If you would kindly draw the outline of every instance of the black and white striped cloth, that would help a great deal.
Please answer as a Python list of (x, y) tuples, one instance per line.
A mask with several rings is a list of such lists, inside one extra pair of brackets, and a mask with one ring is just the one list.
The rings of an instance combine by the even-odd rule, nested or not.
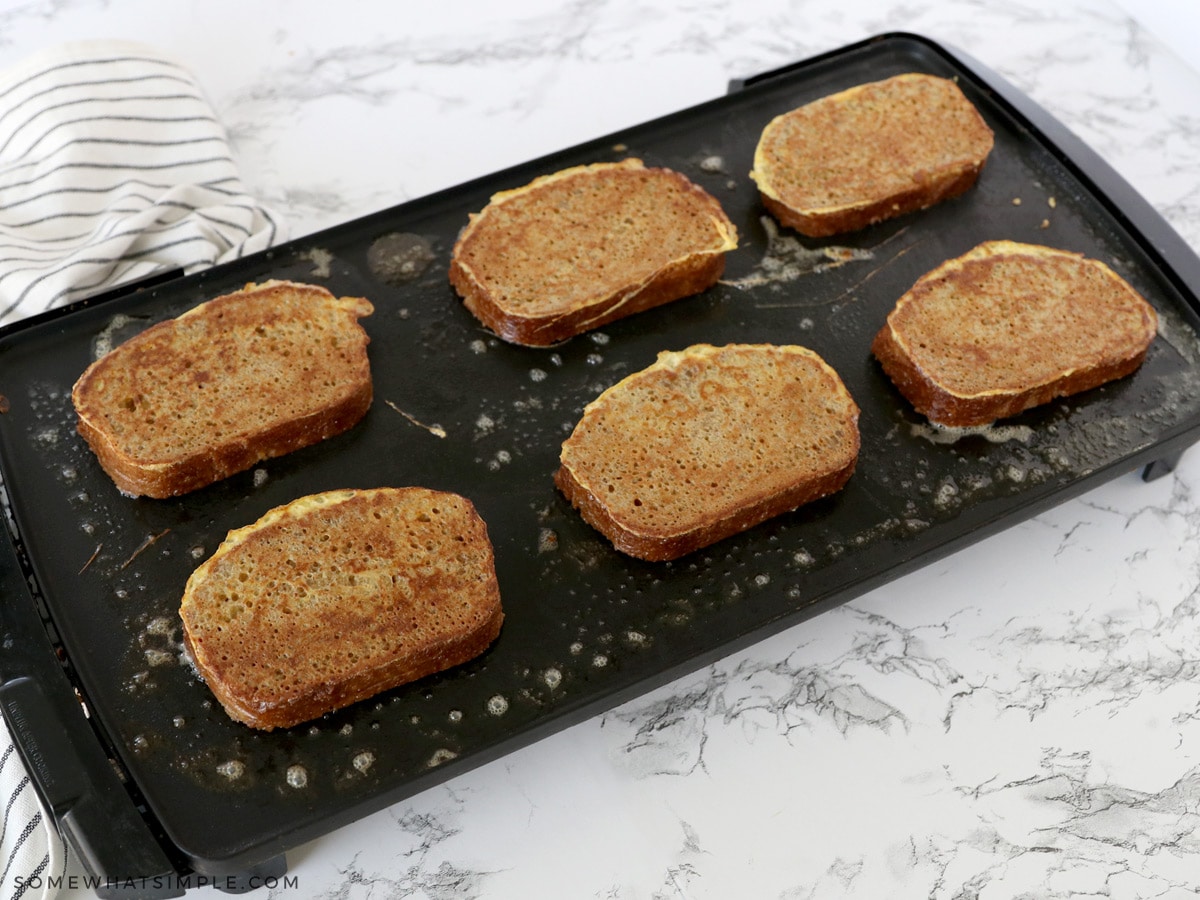
[(223, 129), (195, 79), (183, 66), (144, 46), (98, 41), (69, 45), (35, 57), (0, 77), (0, 326), (169, 267), (190, 271), (268, 247), (281, 239), (275, 218), (242, 187)]
[[(63, 46), (36, 56), (0, 75), (0, 326), (164, 270), (193, 271), (269, 247), (285, 237), (272, 214), (251, 197), (240, 182), (224, 130), (194, 77), (180, 64), (147, 47), (127, 43), (93, 42)], [(0, 900), (52, 897), (63, 883), (65, 852), (54, 824), (43, 812), (4, 722), (0, 719), (0, 803), (4, 803), (0, 851)]]
[(46, 819), (32, 784), (5, 726), (0, 721), (0, 729), (3, 749), (0, 753), (0, 801), (4, 804), (0, 840), (0, 862), (3, 866), (1, 884), (4, 898), (46, 898), (56, 894), (64, 879), (66, 861), (63, 844), (53, 824)]

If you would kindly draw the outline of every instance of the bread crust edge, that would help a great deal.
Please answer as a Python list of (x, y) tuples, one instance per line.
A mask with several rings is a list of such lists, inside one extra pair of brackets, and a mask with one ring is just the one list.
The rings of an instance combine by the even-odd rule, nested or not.
[(808, 237), (820, 238), (856, 231), (877, 223), (928, 208), (966, 193), (976, 182), (984, 166), (984, 160), (937, 173), (927, 181), (907, 190), (856, 204), (833, 208), (808, 210), (793, 208), (770, 192), (769, 181), (759, 189), (760, 198), (767, 211), (782, 224), (795, 230)]
[(286, 703), (254, 703), (229, 690), (222, 681), (205, 677), (203, 651), (193, 643), (191, 635), (184, 629), (183, 637), (185, 648), (209, 689), (230, 718), (255, 729), (265, 731), (292, 727), (309, 722), (392, 689), (468, 662), (482, 655), (500, 634), (504, 618), (497, 585), (493, 579), (491, 585), (492, 615), (471, 631), (439, 644), (416, 657), (408, 657), (371, 669), (348, 681), (322, 685), (320, 690), (307, 692)]
[[(257, 530), (286, 519), (300, 502), (319, 496), (336, 505), (360, 494), (377, 494), (400, 489), (378, 488), (363, 490), (333, 491), (301, 498), (267, 512), (255, 522), (230, 532), (214, 554), (194, 571), (185, 588), (179, 609), (184, 647), (197, 673), (232, 720), (263, 731), (303, 724), (376, 695), (473, 660), (483, 654), (499, 636), (504, 620), (503, 606), (487, 524), (469, 498), (455, 494), (470, 522), (471, 538), (486, 544), (487, 550), (483, 570), (487, 576), (480, 586), (481, 596), (475, 607), (487, 613), (471, 626), (422, 647), (416, 652), (408, 652), (335, 681), (327, 680), (284, 701), (258, 700), (234, 688), (219, 675), (220, 667), (211, 664), (203, 641), (196, 639), (191, 624), (193, 578), (201, 577), (221, 556)], [(434, 495), (445, 492), (420, 489)]]
[(657, 271), (646, 281), (624, 292), (613, 293), (586, 305), (561, 312), (535, 316), (521, 316), (503, 309), (467, 267), (457, 259), (452, 260), (449, 274), (450, 282), (462, 299), (465, 307), (488, 328), (507, 342), (534, 347), (552, 346), (586, 331), (608, 324), (616, 320), (702, 292), (717, 282), (725, 269), (725, 250), (693, 254), (683, 259), (673, 261)]
[[(898, 300), (871, 344), (871, 352), (893, 384), (915, 409), (936, 425), (944, 427), (973, 427), (984, 426), (1062, 397), (1075, 395), (1132, 374), (1143, 364), (1157, 332), (1158, 318), (1154, 308), (1107, 264), (1074, 251), (1007, 240), (994, 240), (981, 243), (961, 255), (948, 259), (920, 277)], [(977, 261), (1010, 255), (1050, 259), (1061, 258), (1077, 260), (1094, 268), (1137, 303), (1144, 316), (1143, 341), (1128, 346), (1125, 353), (1093, 364), (1064, 369), (1048, 380), (1019, 389), (997, 389), (968, 395), (956, 392), (942, 385), (916, 362), (906, 342), (893, 326), (894, 316), (927, 284), (961, 270)]]
[(871, 350), (884, 372), (914, 409), (934, 424), (945, 427), (977, 427), (1010, 417), (1058, 398), (1078, 394), (1131, 374), (1141, 366), (1148, 352), (1148, 346), (1131, 355), (1098, 365), (1068, 371), (1051, 380), (1022, 390), (989, 392), (970, 396), (958, 394), (940, 385), (919, 368), (904, 351), (888, 324), (873, 339)]
[(303, 418), (281, 422), (272, 428), (250, 435), (248, 439), (234, 440), (164, 463), (138, 460), (114, 447), (108, 434), (97, 427), (85, 413), (78, 413), (77, 430), (96, 456), (101, 466), (123, 494), (160, 499), (175, 497), (197, 490), (250, 468), (259, 462), (285, 455), (348, 431), (364, 417), (373, 402), (373, 386), (369, 378), (335, 405)]
[(677, 534), (659, 535), (636, 531), (623, 523), (577, 478), (568, 465), (560, 465), (554, 476), (555, 484), (585, 522), (605, 536), (619, 552), (650, 562), (663, 562), (677, 559), (754, 527), (768, 520), (840, 491), (848, 482), (856, 468), (860, 439), (856, 427), (854, 452), (848, 462), (817, 477), (798, 482), (779, 492), (753, 498), (730, 512)]

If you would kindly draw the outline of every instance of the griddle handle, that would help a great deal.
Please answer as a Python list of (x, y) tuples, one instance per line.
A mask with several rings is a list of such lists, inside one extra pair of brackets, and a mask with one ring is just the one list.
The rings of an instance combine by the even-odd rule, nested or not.
[(130, 807), (130, 798), (115, 777), (110, 763), (104, 759), (105, 770), (96, 771), (96, 761), (79, 752), (78, 741), (38, 683), (29, 677), (19, 677), (0, 686), (0, 708), (43, 805), (53, 815), (64, 841), (79, 858), (88, 876), (88, 882), (100, 897), (141, 898), (162, 898), (183, 896), (176, 872), (140, 817), (126, 812)]
[(62, 666), (23, 575), (17, 550), (5, 534), (0, 543), (0, 709), (44, 810), (53, 817), (64, 840), (82, 863), (91, 889), (101, 898), (162, 898), (182, 896), (183, 890), (175, 867), (135, 805), (86, 715)]
[(811, 67), (827, 58), (842, 57), (870, 44), (899, 37), (916, 39), (925, 43), (929, 43), (926, 39), (905, 33), (886, 33), (867, 38), (856, 43), (812, 56), (769, 70), (744, 77), (731, 78), (727, 83), (726, 94), (733, 94), (759, 83), (772, 80), (782, 76), (786, 76), (798, 70)]
[(1171, 473), (1175, 470), (1183, 455), (1183, 450), (1161, 456), (1145, 466), (1142, 472), (1142, 479), (1147, 482), (1154, 481)]
[(814, 59), (806, 59), (763, 72), (748, 76), (728, 79), (726, 91), (727, 95), (737, 93), (752, 85), (786, 75), (799, 68), (806, 67), (812, 63)]

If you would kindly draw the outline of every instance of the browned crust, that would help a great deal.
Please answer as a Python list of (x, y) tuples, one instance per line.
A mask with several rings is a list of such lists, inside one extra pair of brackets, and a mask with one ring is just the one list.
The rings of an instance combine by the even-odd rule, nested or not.
[(475, 281), (457, 259), (452, 259), (449, 276), (451, 283), (463, 299), (464, 305), (486, 326), (504, 340), (526, 346), (551, 346), (586, 330), (597, 328), (621, 318), (701, 292), (717, 282), (726, 267), (724, 253), (695, 254), (685, 260), (673, 262), (659, 271), (644, 285), (630, 293), (614, 293), (587, 306), (540, 316), (522, 316), (507, 312), (496, 303), (489, 292)]
[[(914, 408), (935, 424), (950, 427), (971, 427), (985, 425), (1059, 398), (1083, 392), (1134, 373), (1143, 363), (1156, 332), (1157, 316), (1150, 304), (1108, 266), (1097, 260), (1087, 260), (1080, 254), (1039, 245), (991, 240), (947, 261), (919, 278), (912, 288), (901, 297), (872, 341), (871, 350), (885, 373)], [(989, 386), (986, 380), (970, 389), (956, 390), (932, 361), (924, 369), (912, 344), (912, 336), (902, 325), (903, 320), (934, 285), (947, 281), (959, 284), (964, 305), (980, 283), (980, 271), (1010, 257), (1028, 265), (1053, 264), (1063, 260), (1079, 263), (1106, 279), (1108, 287), (1117, 290), (1128, 307), (1126, 311), (1139, 320), (1136, 328), (1113, 324), (1109, 327), (1122, 329), (1112, 335), (1115, 346), (1087, 359), (1072, 357), (1061, 361), (1052, 345), (1027, 335), (1020, 348), (1034, 347), (1059, 368), (1039, 377), (1028, 376), (1027, 383)], [(1092, 319), (1110, 324), (1114, 316), (1091, 295), (1073, 285), (1069, 297), (1089, 303)]]
[[(750, 177), (757, 183), (764, 207), (781, 223), (811, 237), (823, 237), (857, 230), (884, 220), (921, 210), (963, 194), (976, 182), (994, 145), (994, 134), (980, 113), (952, 80), (913, 72), (859, 85), (818, 99), (774, 118), (761, 132)], [(836, 173), (850, 165), (860, 177), (874, 176), (865, 182), (841, 182), (836, 189), (816, 190), (814, 186), (836, 184)], [(799, 147), (787, 139), (789, 135), (800, 138)]]
[(1048, 382), (1019, 391), (1003, 393), (996, 392), (977, 396), (961, 396), (946, 390), (918, 368), (897, 342), (889, 325), (885, 325), (874, 338), (871, 349), (884, 371), (911, 405), (933, 423), (947, 427), (974, 427), (1012, 416), (1055, 399), (1085, 391), (1133, 373), (1144, 361), (1148, 347), (1128, 357), (1066, 373)]
[(101, 466), (121, 491), (127, 495), (164, 499), (188, 493), (245, 470), (264, 460), (281, 456), (327, 439), (350, 429), (367, 413), (373, 401), (373, 386), (369, 380), (355, 385), (354, 391), (337, 404), (303, 419), (282, 422), (243, 441), (233, 441), (171, 461), (167, 466), (149, 468), (113, 446), (109, 435), (95, 427), (90, 418), (80, 413), (77, 429), (96, 456)]
[(489, 208), (556, 181), (590, 177), (607, 178), (616, 170), (643, 171), (671, 179), (687, 197), (692, 206), (710, 219), (722, 239), (723, 247), (702, 247), (668, 262), (642, 282), (624, 284), (607, 293), (542, 314), (506, 308), (462, 257), (477, 231), (488, 219), (488, 208), (473, 215), (455, 243), (449, 268), (449, 281), (472, 314), (501, 338), (517, 345), (546, 347), (622, 318), (702, 292), (717, 282), (725, 269), (725, 253), (737, 247), (737, 231), (716, 198), (682, 174), (667, 168), (645, 169), (640, 159), (630, 158), (617, 163), (601, 163), (573, 167), (541, 177), (524, 186), (493, 195)]
[(936, 173), (924, 183), (906, 191), (857, 205), (829, 210), (806, 211), (793, 208), (760, 190), (760, 198), (767, 211), (782, 224), (810, 237), (825, 237), (858, 230), (885, 220), (927, 208), (965, 193), (976, 183), (983, 166), (981, 162), (965, 168), (955, 168)]
[[(486, 525), (469, 499), (459, 495), (417, 488), (379, 488), (362, 491), (332, 492), (304, 497), (269, 512), (252, 525), (231, 532), (213, 556), (192, 574), (180, 606), (184, 645), (199, 674), (231, 718), (262, 731), (295, 726), (386, 691), (467, 662), (483, 653), (500, 634), (504, 618), (493, 552)], [(469, 601), (470, 614), (438, 637), (407, 642), (373, 665), (364, 659), (339, 677), (329, 674), (323, 680), (301, 679), (302, 689), (285, 692), (264, 688), (246, 667), (247, 659), (232, 660), (226, 655), (229, 636), (209, 620), (213, 608), (196, 600), (194, 580), (204, 578), (216, 561), (300, 508), (300, 521), (319, 523), (319, 514), (308, 512), (304, 505), (333, 497), (333, 503), (364, 501), (366, 518), (373, 504), (398, 502), (417, 493), (428, 495), (430, 505), (453, 504), (459, 506), (456, 528), (463, 545), (473, 547), (478, 558), (473, 568), (448, 576), (440, 567), (397, 565), (414, 577), (416, 588), (432, 605), (461, 598)], [(410, 626), (407, 616), (385, 601), (377, 604), (373, 595), (365, 595), (332, 611), (324, 610), (316, 621), (320, 630), (348, 649), (360, 644), (364, 628), (373, 631), (372, 637), (402, 635)], [(270, 634), (262, 634), (250, 667), (279, 665), (303, 670), (307, 630), (291, 631), (274, 624)], [(276, 593), (263, 588), (256, 602), (270, 606)], [(270, 575), (287, 580), (303, 578), (282, 569)], [(451, 568), (461, 563), (446, 561)]]
[[(373, 387), (369, 362), (365, 350), (354, 357), (339, 377), (342, 395), (326, 407), (299, 418), (279, 421), (253, 432), (247, 432), (170, 459), (138, 459), (120, 448), (116, 437), (104, 423), (104, 410), (99, 408), (91, 392), (91, 382), (105, 370), (109, 356), (96, 361), (79, 377), (72, 390), (72, 402), (77, 414), (77, 429), (119, 490), (128, 495), (163, 499), (188, 493), (245, 470), (259, 462), (293, 452), (347, 431), (361, 420), (373, 402)], [(236, 304), (240, 296), (251, 293), (267, 296), (281, 292), (315, 294), (353, 309), (347, 334), (355, 335), (364, 349), (370, 340), (356, 320), (358, 316), (371, 314), (371, 303), (358, 297), (337, 301), (326, 289), (292, 282), (271, 281), (212, 299), (177, 318), (156, 323), (128, 342), (128, 351), (143, 354), (138, 358), (147, 370), (160, 365), (172, 370), (187, 362), (177, 353), (143, 353), (142, 349), (159, 333), (175, 328), (186, 316), (226, 315), (230, 324), (245, 324), (246, 316)]]
[(753, 527), (769, 519), (841, 490), (852, 476), (856, 466), (860, 440), (857, 429), (854, 434), (854, 455), (846, 465), (817, 477), (803, 480), (778, 493), (756, 497), (726, 515), (715, 518), (688, 531), (664, 536), (640, 533), (630, 530), (612, 516), (607, 506), (578, 482), (569, 467), (563, 465), (555, 472), (554, 480), (557, 487), (579, 512), (582, 519), (610, 540), (616, 549), (633, 557), (653, 562), (674, 560)]
[(343, 682), (325, 684), (286, 703), (250, 703), (235, 693), (218, 677), (206, 676), (200, 662), (204, 655), (193, 643), (191, 635), (184, 629), (184, 645), (214, 696), (232, 719), (257, 729), (266, 731), (292, 727), (369, 698), (382, 692), (467, 662), (482, 654), (499, 635), (503, 621), (498, 588), (492, 581), (492, 614), (476, 628), (453, 639), (423, 648), (421, 652), (357, 674)]
[[(861, 446), (858, 408), (837, 373), (814, 352), (798, 345), (693, 345), (679, 352), (661, 351), (656, 362), (610, 387), (585, 408), (581, 419), (563, 445), (554, 482), (582, 519), (610, 540), (618, 551), (655, 563), (679, 558), (824, 496), (841, 490), (854, 472)], [(743, 398), (737, 406), (747, 417), (732, 411), (696, 430), (690, 424), (699, 409), (719, 400), (721, 378), (748, 379), (750, 362), (771, 377), (785, 370), (765, 391), (778, 390), (778, 402), (802, 418), (812, 414), (823, 420), (809, 437), (785, 423), (769, 418), (770, 443), (754, 426), (766, 407), (761, 392)], [(633, 510), (644, 505), (640, 498), (626, 496), (613, 482), (625, 479), (606, 467), (611, 460), (631, 460), (652, 447), (653, 456), (642, 456), (642, 465), (619, 470), (637, 479), (683, 482), (687, 514), (647, 517)], [(731, 428), (751, 439), (735, 448), (739, 440), (722, 438), (719, 453), (735, 473), (736, 484), (701, 486), (689, 476), (713, 463), (708, 451), (718, 443), (711, 438)], [(659, 430), (649, 425), (648, 443), (634, 448), (647, 407), (622, 403), (628, 392), (648, 385)], [(705, 449), (696, 460), (691, 456), (692, 440)], [(724, 367), (721, 360), (728, 358), (747, 368)], [(772, 464), (754, 460), (770, 453)], [(693, 460), (700, 469), (691, 469), (682, 460)], [(656, 465), (671, 460), (663, 472)]]

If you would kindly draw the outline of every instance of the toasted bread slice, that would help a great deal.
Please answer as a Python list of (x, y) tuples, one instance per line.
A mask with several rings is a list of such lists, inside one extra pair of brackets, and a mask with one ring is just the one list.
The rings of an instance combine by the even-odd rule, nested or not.
[(724, 269), (725, 253), (737, 246), (737, 232), (715, 198), (680, 174), (665, 168), (645, 168), (639, 159), (580, 166), (538, 178), (526, 186), (496, 194), (480, 213), (471, 215), (454, 248), (448, 277), (468, 308), (480, 321), (506, 341), (527, 346), (547, 346), (626, 316), (703, 291), (717, 281)]
[(155, 324), (91, 364), (74, 385), (71, 397), (78, 416), (78, 429), (118, 488), (127, 495), (165, 498), (190, 492), (276, 456), (307, 446), (349, 429), (362, 418), (372, 403), (372, 382), (367, 352), (368, 336), (356, 320), (374, 311), (369, 301), (361, 298), (336, 298), (322, 287), (270, 280), (203, 303), (176, 318)]
[(953, 81), (929, 75), (911, 73), (860, 85), (815, 101), (772, 119), (761, 134), (750, 176), (757, 183), (764, 206), (780, 222), (808, 236), (821, 237), (856, 230), (879, 221), (927, 207), (965, 192), (974, 184), (992, 148), (995, 137), (979, 113)]
[(1134, 289), (1104, 263), (1072, 252), (1009, 241), (985, 242), (927, 273), (900, 299), (873, 341), (872, 350), (888, 376), (916, 409), (936, 424), (955, 427), (984, 425), (1054, 399), (1083, 391), (1132, 373), (1141, 365), (1158, 328), (1155, 311)]
[(485, 524), (467, 499), (455, 494), (413, 487), (334, 491), (307, 496), (270, 511), (253, 524), (230, 532), (213, 556), (196, 569), (187, 582), (180, 609), (185, 646), (208, 687), (233, 719), (262, 730), (294, 726), (394, 687), (469, 661), (484, 651), (499, 634), (503, 618), (492, 550)]
[(613, 385), (585, 408), (582, 418), (563, 445), (555, 482), (585, 520), (611, 540), (618, 551), (653, 562), (675, 559), (844, 487), (854, 470), (860, 445), (857, 407), (836, 372), (811, 350), (796, 346), (734, 344), (722, 347), (700, 344), (678, 352), (662, 352), (655, 363)]

